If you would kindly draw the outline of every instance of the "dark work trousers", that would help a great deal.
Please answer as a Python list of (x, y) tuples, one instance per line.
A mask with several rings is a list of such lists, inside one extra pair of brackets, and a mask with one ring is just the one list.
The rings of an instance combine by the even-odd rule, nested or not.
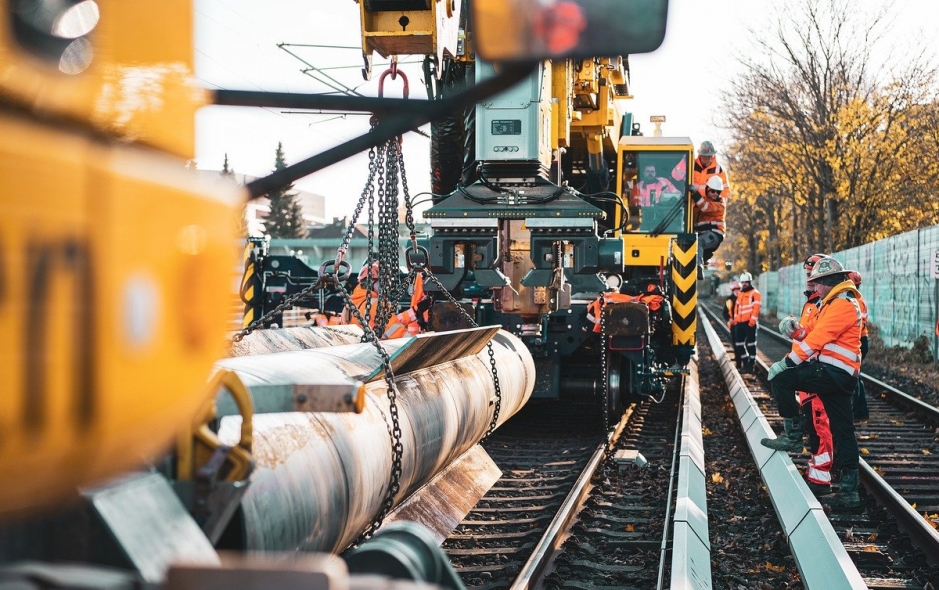
[(752, 326), (749, 324), (743, 324), (740, 328), (740, 334), (741, 338), (738, 338), (738, 342), (742, 340), (744, 349), (743, 358), (756, 360), (756, 332), (757, 326)]
[(745, 323), (741, 324), (734, 324), (732, 327), (732, 333), (736, 365), (740, 368), (741, 364), (747, 357), (745, 342), (746, 336), (745, 328), (748, 328), (748, 324)]
[(857, 469), (859, 464), (859, 451), (855, 434), (852, 401), (857, 379), (843, 371), (816, 361), (803, 363), (794, 368), (785, 369), (771, 381), (772, 391), (778, 405), (780, 415), (784, 418), (793, 418), (799, 415), (800, 407), (795, 391), (803, 391), (818, 394), (828, 415), (834, 448), (834, 465), (841, 469)]

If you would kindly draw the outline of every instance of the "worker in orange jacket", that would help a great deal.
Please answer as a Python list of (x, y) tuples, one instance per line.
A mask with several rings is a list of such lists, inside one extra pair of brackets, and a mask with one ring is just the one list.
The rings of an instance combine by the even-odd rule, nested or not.
[(720, 176), (714, 175), (707, 180), (704, 197), (697, 192), (692, 190), (692, 195), (695, 209), (694, 218), (694, 229), (697, 234), (698, 248), (698, 279), (704, 279), (704, 268), (724, 239), (725, 225), (726, 205), (721, 195), (724, 190), (723, 180)]
[[(829, 419), (823, 403), (816, 393), (797, 391), (803, 422), (804, 433), (808, 436), (808, 446), (811, 456), (807, 464), (806, 477), (810, 490), (817, 495), (825, 495), (831, 492), (831, 465), (834, 453), (834, 449)], [(813, 282), (808, 281), (815, 264), (827, 255), (821, 254), (813, 254), (802, 263), (806, 274), (806, 299), (799, 319), (792, 316), (783, 319), (779, 325), (780, 333), (793, 339), (801, 341), (814, 324), (815, 318), (819, 310), (820, 298)]]
[(817, 261), (809, 277), (809, 282), (813, 283), (821, 301), (818, 312), (802, 340), (793, 340), (791, 353), (771, 366), (768, 375), (773, 394), (784, 422), (784, 434), (774, 439), (765, 438), (760, 441), (763, 446), (776, 450), (799, 452), (803, 449), (801, 416), (794, 392), (803, 391), (817, 394), (823, 403), (829, 419), (834, 445), (834, 464), (841, 468), (841, 483), (839, 491), (824, 502), (830, 506), (850, 508), (859, 507), (859, 454), (852, 412), (852, 399), (860, 371), (861, 357), (861, 335), (864, 322), (859, 298), (860, 294), (844, 268), (836, 259), (826, 256)]
[(708, 180), (715, 175), (719, 176), (722, 180), (723, 188), (721, 195), (725, 201), (730, 195), (730, 185), (728, 176), (726, 170), (717, 162), (715, 147), (711, 141), (703, 141), (700, 145), (698, 151), (698, 155), (694, 162), (692, 177), (692, 189), (704, 198), (705, 195), (705, 187)]
[(735, 302), (735, 311), (733, 319), (733, 337), (735, 353), (738, 368), (743, 372), (753, 373), (757, 349), (757, 340), (758, 320), (761, 308), (761, 294), (752, 284), (752, 275), (748, 272), (743, 272), (738, 279), (741, 286)]
[[(410, 308), (400, 313), (391, 313), (383, 333), (378, 335), (380, 339), (400, 338), (420, 333), (429, 323), (429, 312), (434, 300), (423, 292), (423, 275), (419, 274), (416, 278)], [(350, 297), (360, 314), (365, 317), (367, 302), (369, 309), (370, 317), (368, 318), (369, 326), (375, 329), (375, 323), (378, 313), (379, 294), (378, 289), (379, 265), (377, 260), (364, 265), (358, 276), (358, 283)], [(359, 319), (347, 309), (343, 316), (345, 323), (360, 325)], [(371, 281), (367, 280), (369, 268), (371, 271)], [(365, 287), (368, 282), (370, 288)]]

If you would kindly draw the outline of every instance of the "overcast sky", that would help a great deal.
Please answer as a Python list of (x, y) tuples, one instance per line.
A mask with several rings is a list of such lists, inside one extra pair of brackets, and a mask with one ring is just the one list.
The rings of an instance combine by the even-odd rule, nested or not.
[[(196, 74), (204, 87), (297, 92), (328, 92), (325, 75), (368, 96), (377, 96), (377, 77), (388, 66), (377, 55), (372, 82), (362, 80), (358, 3), (350, 0), (195, 0)], [(664, 135), (690, 136), (696, 144), (705, 139), (714, 139), (720, 152), (723, 135), (714, 125), (722, 93), (727, 91), (731, 79), (739, 73), (736, 57), (753, 45), (746, 31), (767, 21), (767, 11), (779, 3), (760, 0), (671, 0), (667, 35), (662, 47), (652, 54), (630, 56), (633, 100), (626, 104), (647, 135), (651, 133), (650, 115), (665, 115)], [(206, 107), (197, 116), (196, 160), (202, 169), (220, 169), (226, 152), (235, 172), (260, 176), (272, 171), (277, 142), (282, 141), (288, 163), (296, 162), (367, 131), (368, 116), (291, 114), (281, 109)], [(367, 156), (359, 155), (297, 182), (299, 188), (326, 196), (328, 216), (350, 215), (367, 178)], [(939, 10), (934, 0), (858, 1), (859, 7), (893, 4), (896, 16), (895, 30), (914, 42), (933, 38), (921, 31), (939, 31)], [(408, 182), (412, 195), (429, 189), (429, 139), (411, 132), (405, 136), (404, 151)], [(408, 76), (411, 96), (426, 98), (419, 64), (401, 66)], [(385, 96), (400, 96), (401, 84), (386, 78)], [(319, 80), (300, 71), (312, 67), (321, 70)], [(279, 43), (289, 44), (289, 52), (277, 47)]]

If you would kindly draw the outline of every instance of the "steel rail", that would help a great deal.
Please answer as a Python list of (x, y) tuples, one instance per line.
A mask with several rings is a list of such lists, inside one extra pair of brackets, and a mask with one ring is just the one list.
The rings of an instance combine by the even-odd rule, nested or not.
[[(922, 550), (927, 560), (934, 565), (939, 565), (939, 534), (929, 521), (913, 509), (909, 502), (873, 469), (862, 457), (860, 463), (860, 475), (862, 483), (870, 494), (895, 518), (900, 529), (907, 533), (914, 544)], [(888, 384), (868, 375), (860, 374), (868, 382), (883, 388), (892, 395), (926, 413), (931, 417), (939, 419), (939, 409), (923, 402)], [(791, 343), (791, 339), (771, 330), (766, 331), (774, 337)], [(718, 319), (713, 311), (701, 306), (712, 319)]]
[[(870, 375), (861, 372), (859, 377), (867, 383), (874, 385), (887, 391), (901, 402), (913, 407), (913, 409), (925, 413), (930, 419), (939, 421), (939, 408), (926, 403)], [(764, 330), (764, 332), (775, 338), (784, 342), (791, 343), (791, 339), (771, 329)]]
[(550, 524), (528, 560), (521, 569), (518, 576), (511, 586), (509, 590), (533, 590), (547, 568), (552, 561), (581, 505), (589, 493), (591, 479), (606, 455), (616, 442), (633, 413), (635, 405), (628, 408), (615, 428), (607, 434), (606, 440), (600, 443), (588, 461), (587, 465)]
[(904, 498), (891, 486), (862, 458), (860, 462), (860, 475), (863, 483), (867, 489), (887, 511), (893, 515), (900, 529), (906, 532), (910, 537), (913, 544), (920, 548), (929, 562), (935, 566), (939, 566), (939, 534), (924, 517), (915, 511), (908, 501)]

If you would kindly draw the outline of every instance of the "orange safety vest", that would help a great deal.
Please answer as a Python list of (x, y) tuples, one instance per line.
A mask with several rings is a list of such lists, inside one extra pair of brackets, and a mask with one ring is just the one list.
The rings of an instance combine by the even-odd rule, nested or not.
[(734, 318), (733, 317), (734, 324), (748, 323), (751, 318), (759, 319), (761, 304), (761, 295), (757, 289), (753, 288), (746, 291), (742, 289), (738, 292), (736, 300)]
[(606, 293), (599, 296), (587, 306), (587, 319), (594, 324), (593, 333), (602, 333), (602, 326), (600, 320), (603, 306), (609, 303), (638, 302), (646, 305), (652, 311), (656, 311), (660, 309), (664, 300), (663, 295), (651, 294), (646, 294), (635, 296), (617, 293)]
[(724, 188), (720, 196), (726, 200), (729, 196), (729, 180), (726, 172), (717, 162), (716, 157), (712, 159), (711, 164), (706, 167), (702, 164), (699, 157), (695, 159), (692, 177), (692, 188), (703, 197), (705, 196), (705, 186), (708, 179), (712, 176), (716, 175), (720, 176), (723, 182)]
[(797, 365), (816, 357), (819, 362), (825, 363), (842, 370), (855, 377), (859, 376), (861, 363), (860, 342), (864, 321), (861, 305), (858, 300), (860, 295), (852, 281), (846, 280), (834, 287), (820, 305), (818, 312), (804, 339), (800, 341), (794, 340), (788, 358)]
[[(666, 178), (660, 176), (656, 181), (651, 183), (637, 182), (633, 194), (633, 204), (644, 207), (657, 205), (661, 199), (664, 192), (670, 192), (675, 193), (680, 191)], [(656, 195), (651, 194), (654, 190)]]
[(804, 304), (799, 321), (799, 327), (792, 333), (791, 338), (794, 340), (802, 340), (810, 329), (817, 314), (820, 301), (817, 294), (813, 293)]
[(701, 196), (698, 192), (693, 192), (695, 211), (694, 229), (696, 233), (711, 230), (724, 236), (725, 229), (726, 204), (722, 196), (715, 200), (705, 196)]
[[(421, 329), (413, 309), (409, 309), (403, 312), (391, 315), (386, 325), (384, 333), (379, 335), (380, 339), (400, 338), (410, 334), (420, 333)], [(353, 291), (350, 299), (364, 316), (368, 293), (362, 285), (357, 285)], [(378, 303), (378, 294), (374, 289), (371, 293), (371, 301), (370, 305), (372, 316), (369, 320), (370, 327), (374, 328)], [(346, 309), (343, 314), (345, 323), (360, 325), (359, 320)]]

